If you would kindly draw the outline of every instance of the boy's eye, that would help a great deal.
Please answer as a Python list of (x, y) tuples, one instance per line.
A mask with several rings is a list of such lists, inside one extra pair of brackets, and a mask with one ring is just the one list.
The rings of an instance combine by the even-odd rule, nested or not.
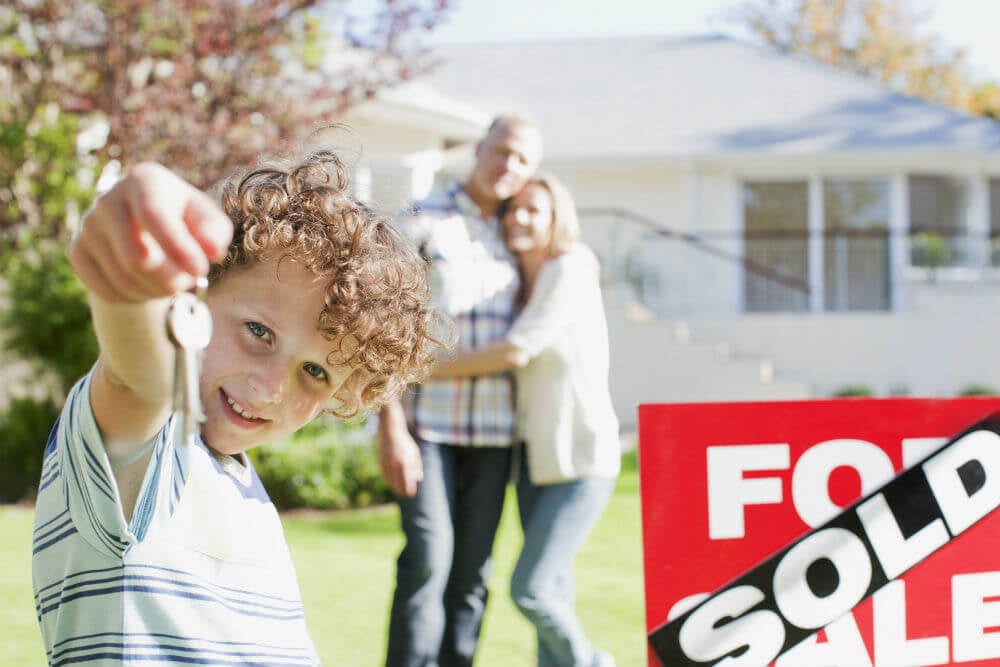
[(257, 322), (250, 321), (246, 325), (248, 330), (256, 337), (266, 340), (270, 340), (271, 334), (270, 330), (265, 326)]
[(327, 378), (327, 373), (322, 367), (317, 364), (311, 363), (306, 363), (303, 369), (311, 376), (319, 380), (325, 381)]

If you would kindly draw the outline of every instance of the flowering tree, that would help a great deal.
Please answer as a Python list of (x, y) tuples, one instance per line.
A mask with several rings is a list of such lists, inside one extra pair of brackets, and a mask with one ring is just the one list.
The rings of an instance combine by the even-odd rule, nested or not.
[(741, 23), (765, 42), (786, 51), (806, 54), (824, 63), (878, 80), (896, 90), (959, 110), (995, 118), (1000, 116), (1000, 89), (995, 82), (974, 82), (968, 72), (967, 54), (962, 50), (947, 47), (934, 35), (921, 30), (921, 24), (928, 18), (910, 0), (750, 0), (740, 4), (732, 14), (733, 20)]
[(70, 269), (63, 250), (74, 222), (93, 197), (96, 175), (114, 159), (124, 168), (139, 160), (158, 160), (205, 189), (262, 153), (278, 152), (283, 143), (297, 141), (318, 125), (334, 120), (349, 106), (420, 72), (430, 64), (420, 38), (447, 13), (448, 0), (369, 0), (367, 15), (355, 15), (346, 0), (1, 0), (0, 11), (0, 372), (14, 367), (14, 358), (31, 365), (24, 388), (7, 373), (0, 375), (0, 501), (29, 496), (40, 475), (42, 444), (69, 385), (89, 368), (97, 354), (85, 292)]
[(333, 119), (351, 105), (422, 71), (430, 63), (419, 38), (447, 13), (448, 0), (379, 0), (369, 16), (351, 15), (351, 3), (316, 0), (12, 0), (0, 10), (0, 235), (28, 225), (46, 238), (65, 234), (62, 218), (88, 199), (88, 176), (112, 159), (124, 165), (148, 158), (161, 161), (198, 186), (208, 187), (262, 152), (274, 151), (282, 142), (301, 138), (310, 128)]

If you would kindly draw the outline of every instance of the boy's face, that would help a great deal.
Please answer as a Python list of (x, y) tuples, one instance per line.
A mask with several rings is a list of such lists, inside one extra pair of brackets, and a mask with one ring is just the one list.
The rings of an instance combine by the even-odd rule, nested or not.
[(346, 365), (332, 366), (327, 359), (334, 346), (317, 328), (318, 317), (324, 305), (326, 286), (300, 265), (287, 259), (281, 262), (273, 260), (231, 272), (209, 289), (206, 300), (213, 317), (213, 334), (204, 356), (200, 387), (206, 418), (201, 431), (206, 443), (219, 453), (236, 454), (256, 445), (288, 436), (318, 415), (353, 370)]

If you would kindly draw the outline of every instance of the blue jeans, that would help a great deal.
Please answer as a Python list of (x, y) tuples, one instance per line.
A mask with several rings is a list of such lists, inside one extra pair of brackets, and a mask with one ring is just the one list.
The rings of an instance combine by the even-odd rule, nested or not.
[(418, 441), (423, 459), (423, 477), (413, 498), (398, 498), (405, 544), (397, 562), (397, 581), (391, 609), (386, 667), (471, 667), (477, 645), (486, 604), (493, 542), (502, 510), (511, 459), (511, 448), (455, 446)]
[(575, 590), (572, 569), (573, 559), (609, 502), (616, 480), (612, 478), (588, 478), (548, 485), (533, 485), (528, 477), (526, 468), (522, 468), (517, 485), (519, 512), (524, 535), (524, 544), (512, 577), (510, 594), (519, 611), (536, 627), (538, 667), (589, 667), (597, 661), (596, 650), (587, 638), (575, 611)]

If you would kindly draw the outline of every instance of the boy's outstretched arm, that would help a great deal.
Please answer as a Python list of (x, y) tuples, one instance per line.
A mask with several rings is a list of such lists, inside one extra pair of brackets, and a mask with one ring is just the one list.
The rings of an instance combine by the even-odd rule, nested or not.
[(111, 190), (98, 199), (84, 217), (80, 231), (68, 249), (69, 262), (89, 292), (93, 321), (100, 348), (100, 356), (91, 387), (91, 405), (108, 453), (113, 459), (125, 457), (162, 427), (171, 409), (174, 354), (165, 329), (165, 315), (170, 295), (193, 287), (196, 277), (206, 275), (211, 261), (223, 257), (232, 234), (232, 223), (212, 199), (162, 166), (143, 162), (135, 167)]

